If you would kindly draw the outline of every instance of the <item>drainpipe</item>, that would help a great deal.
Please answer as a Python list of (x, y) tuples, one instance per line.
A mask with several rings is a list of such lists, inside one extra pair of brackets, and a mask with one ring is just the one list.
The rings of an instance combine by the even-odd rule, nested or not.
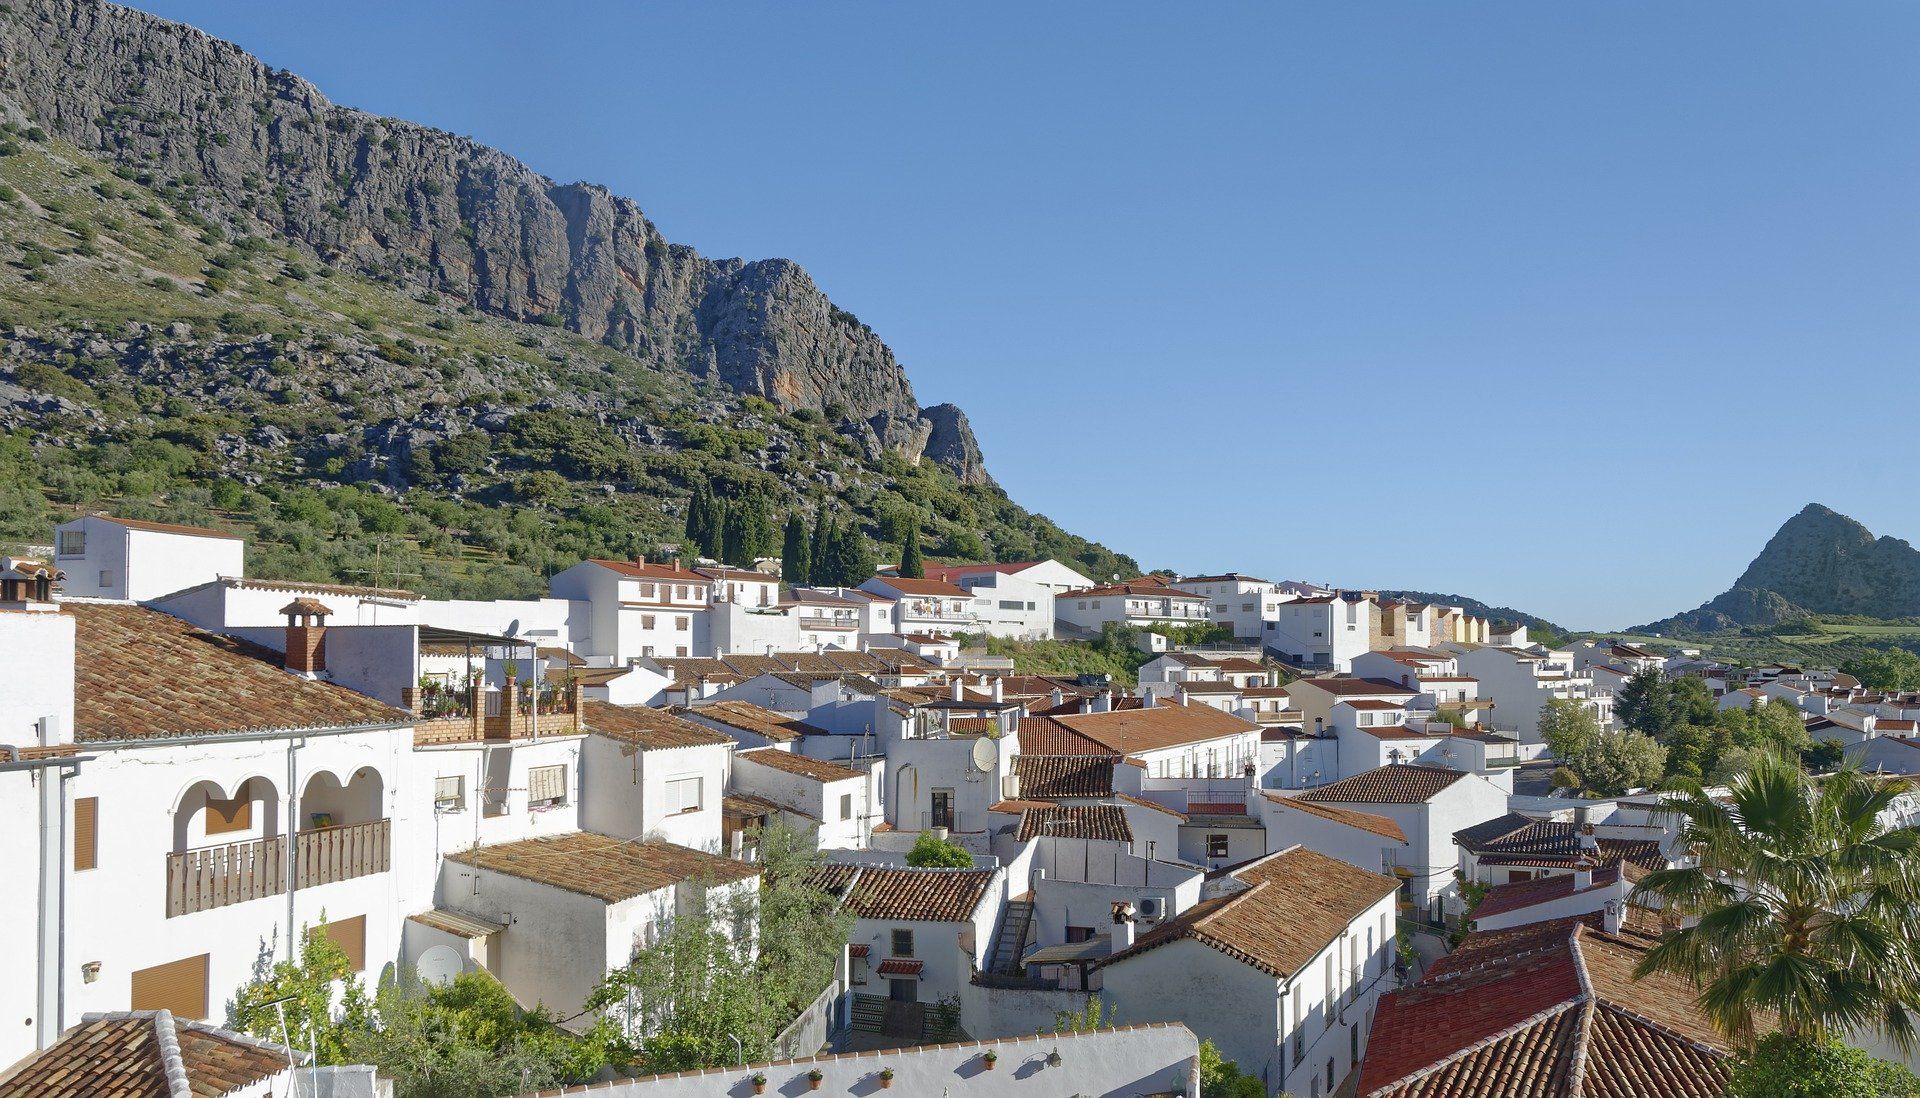
[[(43, 766), (36, 778), (39, 784), (39, 911), (35, 1030), (36, 1049), (46, 1049), (60, 1038), (64, 1017), (65, 960), (66, 932), (65, 906), (67, 875), (67, 825), (68, 783), (79, 768), (76, 761)], [(57, 718), (47, 717), (39, 721), (41, 744), (56, 742), (59, 731)]]
[(297, 754), (301, 741), (291, 737), (287, 740), (287, 816), (282, 825), (284, 841), (283, 866), (287, 900), (287, 961), (297, 963), (298, 957), (296, 911), (297, 824), (300, 802), (297, 765)]

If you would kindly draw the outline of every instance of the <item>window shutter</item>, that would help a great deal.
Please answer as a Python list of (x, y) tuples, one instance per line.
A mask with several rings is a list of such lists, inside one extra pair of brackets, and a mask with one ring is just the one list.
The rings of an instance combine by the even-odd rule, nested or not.
[(220, 800), (208, 799), (206, 807), (206, 833), (210, 835), (249, 831), (252, 827), (252, 801), (249, 785), (243, 785), (236, 797), (230, 800)]
[(366, 922), (365, 915), (342, 919), (337, 919), (310, 930), (309, 934), (323, 934), (346, 954), (351, 972), (362, 972), (365, 968), (365, 932)]
[(177, 1017), (200, 1021), (207, 1017), (209, 954), (201, 955), (133, 972), (131, 976), (131, 1009), (138, 1011), (167, 1009)]
[(77, 871), (97, 868), (97, 797), (76, 798), (73, 804), (74, 831), (73, 840), (73, 868)]
[(435, 790), (435, 802), (453, 807), (463, 806), (463, 776), (458, 775), (436, 777)]
[(563, 764), (530, 769), (528, 776), (528, 794), (530, 803), (563, 803), (566, 796), (566, 769)]

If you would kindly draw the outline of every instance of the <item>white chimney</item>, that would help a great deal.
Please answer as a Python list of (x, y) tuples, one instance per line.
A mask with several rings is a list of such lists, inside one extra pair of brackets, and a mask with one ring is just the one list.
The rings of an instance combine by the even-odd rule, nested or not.
[(1598, 852), (1598, 844), (1594, 826), (1590, 823), (1583, 823), (1580, 828), (1578, 839), (1578, 845), (1583, 856)]
[(1117, 901), (1112, 904), (1112, 952), (1117, 953), (1130, 947), (1135, 941), (1135, 929), (1131, 903), (1127, 901)]
[(1610, 935), (1617, 935), (1622, 932), (1626, 908), (1625, 901), (1615, 899), (1607, 902), (1603, 908), (1603, 927), (1605, 932)]
[(1112, 694), (1110, 690), (1096, 693), (1089, 703), (1090, 707), (1089, 712), (1096, 713), (1108, 712), (1112, 710)]
[(1003, 680), (999, 677), (994, 677), (991, 683), (991, 696), (993, 701), (997, 703), (1004, 701), (1004, 693)]
[(1579, 891), (1584, 891), (1591, 888), (1593, 884), (1593, 872), (1595, 865), (1594, 860), (1582, 854), (1576, 861), (1573, 875), (1574, 881), (1574, 890)]
[(964, 692), (964, 681), (961, 677), (956, 675), (951, 681), (951, 700), (955, 702), (962, 701)]
[(1062, 689), (1057, 686), (1051, 691), (1050, 697), (1051, 707), (1057, 708), (1063, 705), (1065, 700), (1065, 696)]
[(1142, 691), (1142, 709), (1152, 709), (1155, 705), (1155, 694), (1150, 691)]

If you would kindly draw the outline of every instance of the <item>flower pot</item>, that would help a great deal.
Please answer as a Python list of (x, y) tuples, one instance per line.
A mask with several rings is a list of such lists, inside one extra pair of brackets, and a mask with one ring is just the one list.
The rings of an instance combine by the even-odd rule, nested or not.
[(882, 1076), (879, 1081), (880, 1089), (890, 1089), (893, 1083), (892, 1077)]
[(767, 1082), (763, 1080), (754, 1080), (752, 1083), (753, 1094), (758, 1095), (764, 1094), (767, 1086)]
[(997, 1062), (997, 1057), (992, 1056), (988, 1056), (983, 1058), (985, 1070), (992, 1071), (995, 1069)]
[(823, 1083), (823, 1078), (809, 1078), (809, 1091), (818, 1091), (821, 1087)]

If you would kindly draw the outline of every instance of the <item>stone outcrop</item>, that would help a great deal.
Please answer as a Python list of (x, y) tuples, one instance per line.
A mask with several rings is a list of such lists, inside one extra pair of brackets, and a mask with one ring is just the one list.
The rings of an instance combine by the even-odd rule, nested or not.
[(304, 79), (265, 65), (238, 47), (183, 25), (95, 0), (16, 0), (0, 13), (0, 106), (93, 154), (186, 192), (202, 215), (235, 231), (271, 230), (329, 264), (451, 296), (484, 312), (527, 323), (563, 325), (660, 368), (679, 369), (789, 408), (814, 408), (873, 433), (875, 444), (918, 460), (923, 448), (968, 481), (984, 481), (977, 445), (957, 409), (920, 409), (901, 363), (870, 328), (831, 302), (801, 267), (787, 260), (710, 259), (665, 239), (634, 202), (591, 183), (555, 183), (503, 152), (443, 131), (335, 105)]

